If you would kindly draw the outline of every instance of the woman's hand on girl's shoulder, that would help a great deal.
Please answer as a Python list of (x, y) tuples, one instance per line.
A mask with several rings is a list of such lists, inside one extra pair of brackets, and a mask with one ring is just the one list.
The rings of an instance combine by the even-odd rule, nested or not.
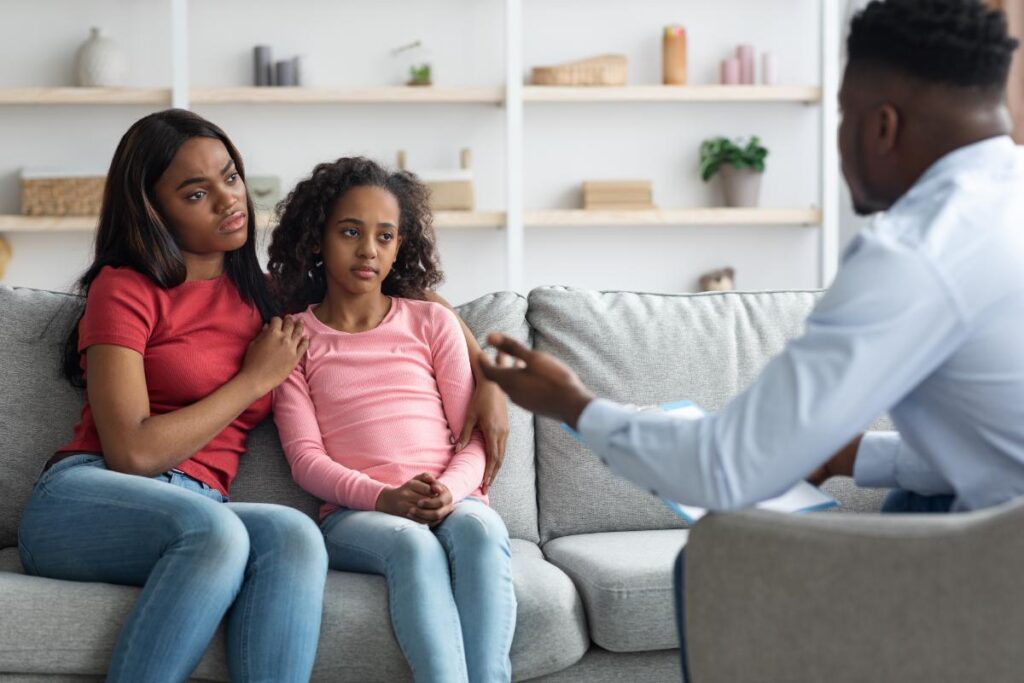
[(303, 334), (304, 329), (303, 323), (294, 321), (289, 315), (283, 318), (273, 317), (263, 328), (256, 338), (249, 344), (240, 374), (252, 381), (260, 397), (267, 394), (284, 381), (293, 370), (308, 348), (310, 340)]
[(510, 431), (506, 398), (504, 393), (498, 385), (489, 381), (478, 382), (470, 403), (463, 430), (456, 447), (456, 452), (463, 450), (470, 442), (474, 429), (479, 429), (483, 435), (486, 455), (486, 463), (481, 490), (486, 494), (502, 465), (505, 457), (508, 437)]

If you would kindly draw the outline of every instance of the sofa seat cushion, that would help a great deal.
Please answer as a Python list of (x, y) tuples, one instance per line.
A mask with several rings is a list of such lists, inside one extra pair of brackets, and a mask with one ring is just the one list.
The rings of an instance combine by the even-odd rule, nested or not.
[(561, 537), (545, 544), (544, 553), (548, 560), (566, 572), (573, 580), (582, 596), (593, 641), (603, 648), (615, 652), (636, 652), (678, 648), (673, 599), (673, 570), (675, 559), (686, 542), (688, 530), (670, 529), (664, 530), (598, 533)]
[[(101, 675), (105, 670), (120, 626), (139, 593), (138, 588), (99, 583), (61, 581), (23, 575), (16, 548), (0, 549), (0, 613), (19, 616), (0, 623), (0, 672)], [(386, 584), (381, 576), (331, 571), (328, 575), (320, 643), (313, 681), (391, 682), (412, 680), (410, 673), (392, 632), (388, 616)], [(545, 560), (537, 545), (521, 540), (512, 540), (513, 572), (518, 605), (518, 620), (512, 651), (513, 669), (517, 680), (548, 674), (570, 666), (582, 658), (590, 644), (582, 603), (569, 577)], [(193, 676), (214, 681), (228, 681), (228, 676), (221, 628)]]

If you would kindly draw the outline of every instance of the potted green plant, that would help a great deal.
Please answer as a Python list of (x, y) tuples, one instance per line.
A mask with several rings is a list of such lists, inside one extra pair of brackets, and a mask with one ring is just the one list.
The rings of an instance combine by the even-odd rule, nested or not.
[(432, 85), (432, 69), (429, 63), (410, 66), (410, 77), (407, 84), (411, 86), (428, 86)]
[(733, 141), (723, 136), (705, 140), (700, 147), (700, 167), (702, 178), (706, 183), (717, 174), (721, 176), (725, 205), (731, 207), (757, 207), (760, 190), (761, 178), (765, 168), (765, 161), (768, 151), (760, 142), (758, 137), (752, 136), (744, 146), (741, 140)]

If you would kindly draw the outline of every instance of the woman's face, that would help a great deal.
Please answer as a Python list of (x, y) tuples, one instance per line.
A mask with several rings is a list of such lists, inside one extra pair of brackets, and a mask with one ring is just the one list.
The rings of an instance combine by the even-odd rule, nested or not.
[(163, 217), (176, 239), (183, 253), (205, 256), (233, 251), (245, 245), (248, 235), (248, 217), (246, 188), (224, 144), (218, 139), (206, 137), (193, 137), (183, 144), (155, 185), (156, 199)]
[(396, 259), (401, 241), (399, 234), (400, 207), (396, 197), (385, 189), (372, 186), (351, 188), (336, 201), (323, 230), (319, 253), (323, 261), (328, 281), (349, 294), (364, 294), (380, 290)]

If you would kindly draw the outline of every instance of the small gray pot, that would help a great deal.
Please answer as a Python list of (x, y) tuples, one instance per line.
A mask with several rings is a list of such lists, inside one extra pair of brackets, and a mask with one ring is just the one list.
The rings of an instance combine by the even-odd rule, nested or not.
[(721, 178), (725, 207), (758, 207), (761, 182), (763, 173), (750, 169), (738, 169), (729, 164), (725, 164), (720, 167), (718, 174)]

